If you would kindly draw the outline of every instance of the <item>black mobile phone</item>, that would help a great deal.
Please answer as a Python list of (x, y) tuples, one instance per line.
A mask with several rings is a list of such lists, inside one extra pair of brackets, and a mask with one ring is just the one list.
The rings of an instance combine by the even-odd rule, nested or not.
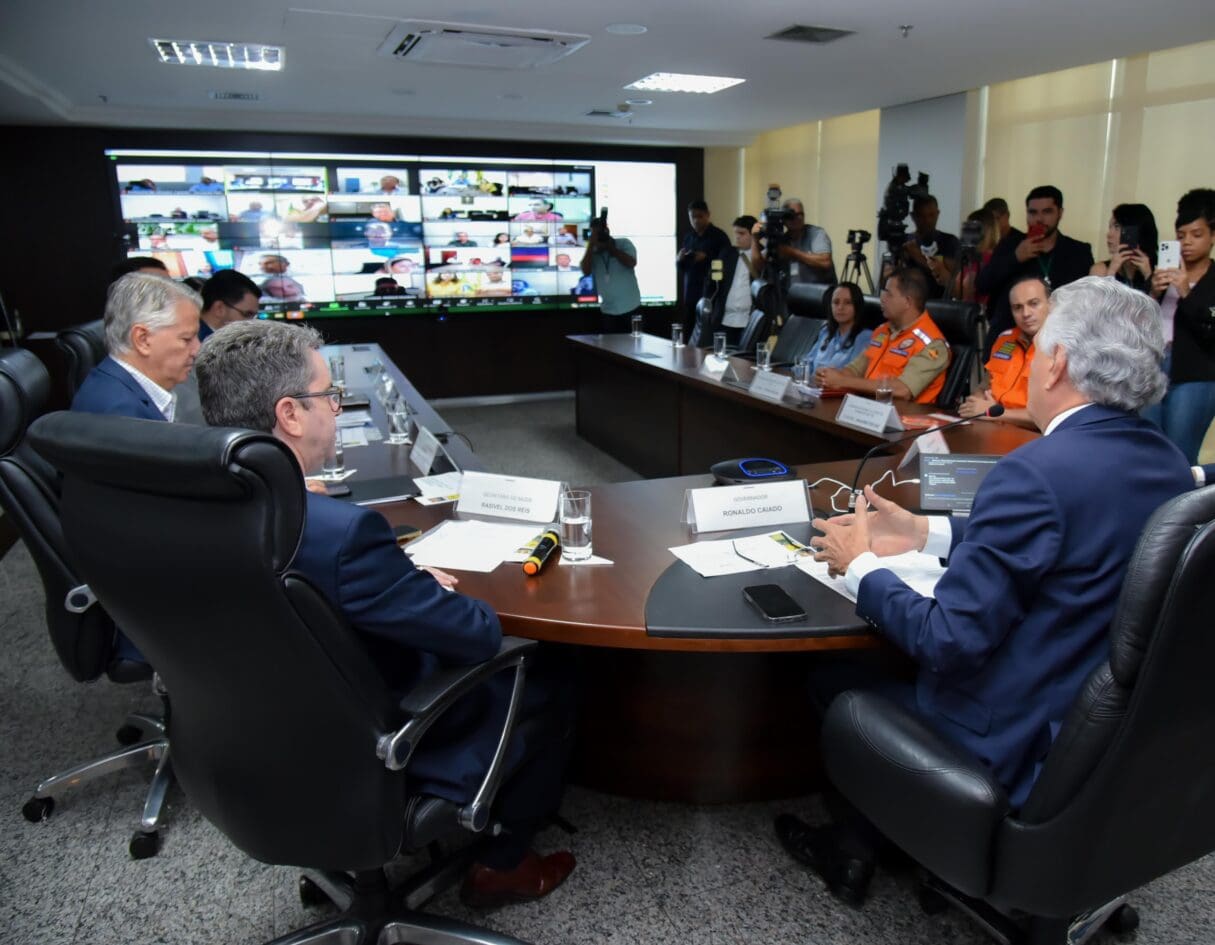
[(803, 608), (782, 588), (774, 583), (745, 587), (742, 591), (744, 598), (757, 609), (763, 618), (771, 622), (783, 623), (805, 619), (807, 615)]
[(1132, 225), (1128, 225), (1120, 227), (1120, 243), (1125, 246), (1132, 251), (1139, 249), (1139, 230), (1138, 226)]

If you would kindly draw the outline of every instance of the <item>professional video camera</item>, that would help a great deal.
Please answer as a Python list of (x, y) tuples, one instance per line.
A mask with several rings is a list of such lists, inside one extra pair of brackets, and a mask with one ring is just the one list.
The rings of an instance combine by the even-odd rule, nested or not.
[(774, 261), (777, 248), (787, 241), (787, 225), (793, 213), (782, 206), (782, 192), (778, 184), (772, 183), (766, 193), (767, 205), (760, 215), (764, 226), (762, 235), (766, 242), (765, 252), (769, 262)]
[(846, 241), (854, 253), (860, 253), (863, 247), (871, 238), (871, 232), (861, 229), (849, 229)]
[(883, 204), (878, 215), (878, 239), (887, 243), (891, 247), (901, 246), (906, 240), (906, 218), (910, 211), (910, 200), (915, 197), (928, 195), (929, 174), (922, 172), (918, 172), (916, 184), (910, 184), (911, 175), (907, 164), (897, 164), (892, 179), (886, 190)]

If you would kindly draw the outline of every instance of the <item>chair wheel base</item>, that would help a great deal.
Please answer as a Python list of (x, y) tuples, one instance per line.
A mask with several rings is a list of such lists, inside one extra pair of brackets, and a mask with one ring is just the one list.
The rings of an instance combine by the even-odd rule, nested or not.
[(132, 858), (138, 860), (154, 857), (160, 850), (160, 836), (158, 831), (136, 831), (132, 836), (129, 846), (129, 853)]
[(52, 814), (54, 807), (54, 800), (50, 797), (35, 797), (30, 798), (23, 806), (22, 813), (26, 820), (32, 823), (37, 823), (47, 820)]
[(134, 745), (143, 739), (144, 735), (140, 728), (134, 725), (128, 724), (124, 724), (116, 731), (115, 735), (116, 739), (120, 745), (127, 746)]
[(1116, 934), (1127, 934), (1136, 930), (1140, 923), (1140, 918), (1136, 909), (1128, 904), (1123, 904), (1111, 914), (1104, 924), (1104, 928)]
[(329, 898), (319, 886), (306, 876), (300, 876), (298, 884), (299, 897), (303, 906), (310, 908), (320, 907), (330, 903)]

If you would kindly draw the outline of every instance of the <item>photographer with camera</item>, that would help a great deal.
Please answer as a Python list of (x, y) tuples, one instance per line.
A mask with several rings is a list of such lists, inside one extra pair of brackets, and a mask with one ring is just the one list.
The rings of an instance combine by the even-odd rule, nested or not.
[(592, 276), (595, 289), (600, 298), (601, 323), (600, 332), (605, 334), (625, 332), (630, 326), (630, 317), (641, 308), (640, 292), (635, 272), (637, 258), (635, 246), (626, 238), (614, 238), (607, 226), (607, 211), (605, 207), (600, 216), (591, 220), (585, 251), (579, 266), (584, 276)]
[(709, 276), (711, 262), (731, 247), (730, 240), (726, 233), (711, 223), (710, 211), (706, 202), (702, 200), (694, 200), (688, 206), (687, 211), (692, 230), (684, 236), (677, 258), (676, 266), (683, 278), (684, 332), (688, 338), (696, 319), (696, 307), (702, 296), (705, 283)]
[(900, 249), (903, 264), (913, 266), (928, 276), (929, 298), (940, 298), (944, 296), (957, 268), (959, 243), (956, 236), (935, 229), (940, 215), (938, 200), (930, 194), (916, 194), (913, 200), (911, 214), (916, 230)]
[[(832, 243), (824, 228), (805, 223), (804, 203), (798, 198), (788, 198), (782, 202), (784, 233), (775, 247), (774, 256), (780, 266), (787, 274), (787, 285), (802, 283), (819, 283), (834, 284), (837, 280), (832, 254)], [(752, 231), (755, 238), (752, 243), (752, 268), (757, 272), (763, 272), (765, 265), (764, 255), (773, 236), (770, 224), (765, 221), (756, 224)]]
[(997, 220), (992, 211), (986, 206), (969, 214), (963, 226), (960, 238), (959, 266), (954, 278), (949, 297), (965, 301), (974, 301), (986, 306), (989, 297), (976, 291), (975, 284), (978, 274), (990, 261), (1000, 238)]

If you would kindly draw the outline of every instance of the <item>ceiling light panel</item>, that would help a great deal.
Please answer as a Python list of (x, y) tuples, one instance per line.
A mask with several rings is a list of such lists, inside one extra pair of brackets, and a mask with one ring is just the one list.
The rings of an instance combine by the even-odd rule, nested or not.
[(150, 38), (149, 42), (155, 51), (160, 61), (168, 64), (262, 71), (279, 71), (283, 68), (285, 57), (285, 48), (278, 46), (248, 43), (161, 39)]
[(643, 91), (662, 91), (711, 94), (744, 83), (745, 79), (739, 78), (670, 73), (654, 73), (625, 86), (624, 89)]

